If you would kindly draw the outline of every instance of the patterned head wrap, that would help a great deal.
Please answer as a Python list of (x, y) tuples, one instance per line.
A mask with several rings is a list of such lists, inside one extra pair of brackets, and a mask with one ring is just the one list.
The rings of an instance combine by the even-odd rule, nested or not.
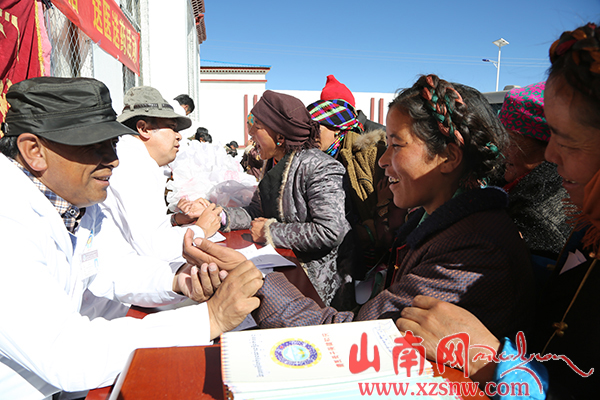
[(506, 129), (514, 131), (522, 135), (531, 137), (541, 141), (548, 142), (550, 137), (550, 133), (543, 110), (544, 103), (543, 98), (545, 86), (545, 82), (542, 82), (524, 87), (512, 89), (506, 94), (503, 105), (498, 117)]
[(338, 99), (336, 100), (320, 100), (313, 103), (308, 106), (307, 109), (310, 114), (312, 119), (320, 124), (335, 128), (344, 131), (350, 130), (361, 134), (364, 130), (363, 125), (358, 121), (354, 107), (344, 100)]

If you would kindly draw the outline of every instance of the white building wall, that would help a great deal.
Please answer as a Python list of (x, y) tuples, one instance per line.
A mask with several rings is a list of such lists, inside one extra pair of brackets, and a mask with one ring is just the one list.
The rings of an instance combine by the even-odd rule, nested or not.
[(97, 45), (94, 43), (93, 48), (94, 78), (104, 83), (109, 89), (112, 101), (113, 108), (118, 115), (120, 113), (123, 107), (123, 64), (118, 61), (111, 55), (107, 53)]
[(149, 28), (148, 32), (141, 32), (149, 39), (146, 43), (149, 48), (149, 60), (145, 60), (148, 68), (148, 75), (144, 77), (144, 84), (158, 89), (166, 100), (173, 103), (173, 98), (188, 91), (187, 54), (187, 10), (188, 0), (172, 0), (168, 2), (161, 0), (148, 0), (148, 10)]
[[(244, 112), (244, 100), (246, 95), (248, 113), (252, 109), (254, 96), (259, 100), (265, 90), (265, 83), (235, 82), (201, 82), (201, 94), (196, 108), (200, 107), (200, 119), (199, 124), (209, 130), (214, 142), (225, 144), (234, 139), (240, 146), (244, 146), (246, 116)], [(389, 103), (394, 99), (394, 93), (376, 93), (354, 92), (357, 108), (363, 111), (368, 118), (384, 125)], [(275, 91), (298, 97), (306, 106), (320, 99), (320, 91), (282, 90)], [(374, 106), (371, 114), (371, 104), (372, 100)]]
[[(195, 73), (199, 67), (199, 50), (193, 17), (190, 22), (191, 5), (189, 0), (171, 0), (167, 2), (160, 0), (147, 0), (146, 8), (147, 16), (147, 24), (142, 22), (142, 36), (147, 39), (143, 45), (148, 47), (143, 50), (143, 56), (148, 57), (143, 60), (143, 84), (158, 89), (166, 100), (172, 104), (177, 112), (184, 114), (182, 110), (174, 99), (178, 94), (188, 94), (196, 101), (199, 91), (199, 83)], [(192, 119), (197, 118), (195, 112), (189, 115)]]
[[(200, 50), (191, 3), (187, 0), (186, 25), (187, 58), (187, 67), (188, 73), (187, 82), (188, 88), (186, 93), (196, 102), (199, 97), (200, 83)], [(195, 111), (188, 115), (195, 122), (199, 122), (199, 112)]]
[[(207, 128), (215, 143), (225, 144), (233, 140), (237, 142), (240, 146), (244, 146), (244, 130), (246, 122), (246, 115), (244, 115), (244, 101), (246, 96), (246, 107), (248, 111), (252, 108), (254, 96), (260, 97), (265, 90), (264, 74), (251, 75), (254, 81), (238, 82), (200, 82), (200, 95), (196, 105), (199, 115), (199, 126)], [(239, 75), (224, 74), (226, 78), (219, 74), (219, 78), (226, 79), (240, 79)], [(214, 75), (201, 73), (201, 79), (216, 79)]]

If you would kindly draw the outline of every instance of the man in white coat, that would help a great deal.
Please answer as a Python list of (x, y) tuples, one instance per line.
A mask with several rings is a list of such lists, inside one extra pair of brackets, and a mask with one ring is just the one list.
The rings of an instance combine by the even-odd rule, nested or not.
[[(119, 234), (101, 224), (106, 217), (96, 204), (105, 199), (112, 172), (118, 164), (114, 146), (118, 136), (136, 134), (116, 121), (108, 90), (101, 82), (88, 78), (63, 78), (41, 77), (15, 83), (5, 95), (11, 107), (2, 126), (3, 136), (0, 140), (0, 280), (0, 398), (25, 400), (44, 399), (61, 390), (74, 392), (112, 384), (132, 351), (137, 348), (150, 347), (203, 345), (240, 323), (260, 302), (253, 295), (262, 284), (262, 276), (248, 260), (233, 269), (222, 283), (218, 274), (199, 276), (197, 268), (187, 264), (174, 270), (173, 265), (153, 258), (138, 256)], [(125, 317), (107, 319), (105, 305), (116, 301), (150, 307), (182, 301), (189, 297), (204, 303), (152, 314), (141, 320)], [(187, 232), (186, 240), (191, 242), (192, 232)]]
[(170, 262), (181, 258), (182, 240), (187, 228), (181, 225), (195, 224), (202, 229), (196, 231), (199, 237), (211, 237), (221, 226), (220, 208), (210, 204), (204, 212), (189, 216), (183, 213), (175, 213), (168, 215), (165, 199), (165, 186), (166, 182), (165, 167), (175, 159), (181, 138), (179, 131), (188, 128), (191, 124), (191, 120), (174, 112), (173, 108), (155, 88), (144, 86), (131, 88), (124, 96), (124, 108), (117, 120), (139, 134), (122, 136), (117, 146), (117, 152), (121, 165), (113, 174), (106, 200), (100, 204), (101, 210), (111, 218), (126, 239), (140, 255), (152, 256)]

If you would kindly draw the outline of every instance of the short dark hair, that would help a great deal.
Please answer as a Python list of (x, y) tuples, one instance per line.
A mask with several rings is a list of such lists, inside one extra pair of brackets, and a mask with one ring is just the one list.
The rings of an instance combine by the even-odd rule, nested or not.
[(212, 136), (208, 133), (208, 129), (203, 127), (198, 127), (195, 134), (193, 139), (200, 141), (201, 139), (205, 142), (210, 143), (212, 143)]
[(198, 127), (195, 134), (195, 139), (198, 140), (199, 140), (200, 137), (203, 137), (203, 135), (208, 134), (208, 129), (204, 127)]
[(180, 105), (187, 105), (188, 107), (188, 113), (190, 113), (194, 111), (195, 107), (194, 101), (193, 100), (189, 95), (185, 94), (181, 94), (174, 98)]
[(18, 150), (17, 142), (18, 136), (5, 136), (0, 139), (0, 152), (6, 156), (15, 159), (19, 153), (19, 148)]

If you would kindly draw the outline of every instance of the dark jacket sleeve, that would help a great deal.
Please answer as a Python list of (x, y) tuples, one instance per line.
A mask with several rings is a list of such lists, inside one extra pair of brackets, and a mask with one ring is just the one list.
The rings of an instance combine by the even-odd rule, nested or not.
[(226, 224), (221, 229), (222, 232), (229, 232), (233, 230), (248, 229), (250, 228), (252, 220), (263, 215), (259, 189), (257, 188), (249, 205), (245, 207), (228, 207), (224, 208), (227, 218)]
[(260, 328), (276, 328), (296, 326), (304, 326), (335, 323), (351, 322), (354, 316), (353, 312), (339, 312), (330, 307), (322, 308), (311, 299), (305, 296), (281, 273), (274, 272), (266, 275), (264, 283), (257, 293), (257, 297), (261, 300), (261, 306), (252, 314)]

